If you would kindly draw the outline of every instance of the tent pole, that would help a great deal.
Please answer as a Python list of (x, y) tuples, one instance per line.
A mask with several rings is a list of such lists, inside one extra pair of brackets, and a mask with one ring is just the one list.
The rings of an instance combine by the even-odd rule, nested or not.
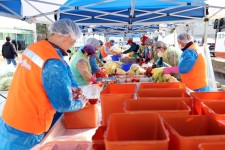
[(211, 60), (210, 54), (207, 43), (208, 27), (208, 20), (209, 22), (208, 18), (205, 18), (205, 26), (204, 30), (205, 28), (204, 35), (204, 52), (207, 63), (207, 69), (208, 81), (210, 88), (211, 91), (218, 91), (216, 84), (214, 73)]
[(174, 28), (174, 32), (173, 30), (174, 34), (174, 47), (176, 47), (176, 39), (177, 41), (176, 34), (176, 25)]
[(85, 46), (85, 34), (83, 34), (83, 43)]

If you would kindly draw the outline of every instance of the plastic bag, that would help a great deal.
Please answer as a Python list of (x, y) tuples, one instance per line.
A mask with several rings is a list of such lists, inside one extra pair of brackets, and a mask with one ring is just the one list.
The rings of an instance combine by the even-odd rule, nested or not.
[(84, 97), (85, 95), (87, 99), (99, 99), (100, 97), (101, 88), (96, 84), (91, 84), (93, 85), (88, 85), (80, 86), (80, 87), (82, 90)]

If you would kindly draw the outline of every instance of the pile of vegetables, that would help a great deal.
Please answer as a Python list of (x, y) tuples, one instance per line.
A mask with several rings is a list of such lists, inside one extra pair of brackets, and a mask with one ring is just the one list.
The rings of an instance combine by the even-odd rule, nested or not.
[(13, 72), (6, 72), (0, 75), (0, 91), (5, 91), (9, 90), (9, 88), (11, 84), (13, 77)]
[(182, 51), (179, 49), (175, 47), (174, 47), (171, 46), (167, 48), (163, 55), (163, 61), (172, 66), (177, 66), (179, 63), (180, 58)]
[(147, 77), (151, 77), (152, 76), (152, 72), (153, 68), (151, 67), (147, 67), (146, 70), (145, 74)]
[(152, 78), (154, 82), (179, 82), (175, 77), (170, 75), (171, 74), (163, 74), (163, 71), (164, 67), (160, 67), (162, 68), (154, 68), (152, 71)]
[(104, 69), (105, 67), (106, 75), (107, 73), (109, 77), (110, 77), (118, 75), (144, 75), (145, 73), (145, 69), (141, 68), (142, 67), (137, 64), (132, 64), (130, 68), (127, 72), (122, 69), (121, 68), (121, 62), (108, 62), (104, 64), (103, 67)]
[(129, 75), (143, 75), (145, 73), (145, 69), (144, 69), (140, 66), (137, 64), (132, 64), (130, 68), (127, 72), (126, 74)]

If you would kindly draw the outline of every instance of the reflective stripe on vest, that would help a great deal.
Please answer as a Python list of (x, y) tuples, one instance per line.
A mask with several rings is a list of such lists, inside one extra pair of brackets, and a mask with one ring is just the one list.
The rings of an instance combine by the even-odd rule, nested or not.
[[(33, 61), (33, 63), (34, 63), (41, 68), (42, 68), (43, 64), (44, 64), (44, 60), (35, 53), (32, 51), (28, 49), (26, 49), (23, 54), (29, 58), (29, 59)], [(23, 60), (22, 59), (21, 65), (24, 65), (22, 64)]]

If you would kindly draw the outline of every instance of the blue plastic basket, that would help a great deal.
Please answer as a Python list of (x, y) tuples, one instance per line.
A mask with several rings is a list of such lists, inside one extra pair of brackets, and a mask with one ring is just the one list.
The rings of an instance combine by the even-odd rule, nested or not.
[(118, 60), (122, 57), (119, 55), (113, 55), (111, 57), (113, 62), (114, 61), (120, 61)]
[(130, 68), (132, 64), (133, 63), (125, 63), (121, 64), (121, 68), (125, 71), (128, 71)]

